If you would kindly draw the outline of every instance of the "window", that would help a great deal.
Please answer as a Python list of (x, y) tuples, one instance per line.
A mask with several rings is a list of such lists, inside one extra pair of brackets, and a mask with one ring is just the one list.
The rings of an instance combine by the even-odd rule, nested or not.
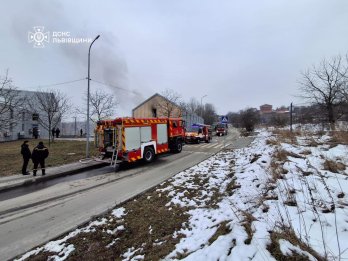
[(173, 121), (172, 124), (173, 128), (177, 128), (177, 122)]
[(157, 117), (157, 110), (158, 109), (154, 108), (152, 110), (152, 115), (153, 117)]

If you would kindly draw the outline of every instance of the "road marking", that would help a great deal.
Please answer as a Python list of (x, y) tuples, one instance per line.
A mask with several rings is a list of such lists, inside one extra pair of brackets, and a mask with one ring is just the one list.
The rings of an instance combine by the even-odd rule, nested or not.
[(216, 144), (212, 143), (209, 143), (211, 144), (206, 144), (205, 148), (206, 146), (206, 148), (210, 148), (214, 146)]

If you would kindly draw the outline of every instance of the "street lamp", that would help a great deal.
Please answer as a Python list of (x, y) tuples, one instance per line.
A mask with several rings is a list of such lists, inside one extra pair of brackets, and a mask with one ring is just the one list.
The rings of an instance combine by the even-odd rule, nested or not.
[(201, 97), (201, 116), (200, 114), (201, 118), (203, 118), (203, 111), (202, 102), (203, 98), (207, 96), (208, 95), (205, 95)]
[(90, 89), (90, 51), (93, 44), (100, 36), (99, 34), (92, 42), (90, 45), (88, 55), (88, 82), (87, 99), (87, 120), (86, 133), (87, 137), (86, 142), (86, 158), (89, 158), (89, 138), (90, 134), (89, 127), (89, 107)]

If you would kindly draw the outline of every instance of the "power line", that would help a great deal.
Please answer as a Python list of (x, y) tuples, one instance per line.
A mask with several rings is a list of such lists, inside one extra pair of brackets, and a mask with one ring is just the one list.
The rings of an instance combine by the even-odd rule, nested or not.
[(61, 85), (68, 84), (80, 81), (86, 80), (86, 78), (82, 78), (80, 79), (79, 79), (68, 81), (56, 83), (44, 85), (42, 85), (27, 87), (28, 88), (35, 88), (50, 87)]
[(109, 84), (99, 81), (91, 79), (90, 80), (92, 81), (108, 87), (110, 87), (122, 90), (128, 92), (130, 92), (136, 95), (141, 95), (138, 92), (125, 89), (125, 88), (120, 87), (110, 84)]

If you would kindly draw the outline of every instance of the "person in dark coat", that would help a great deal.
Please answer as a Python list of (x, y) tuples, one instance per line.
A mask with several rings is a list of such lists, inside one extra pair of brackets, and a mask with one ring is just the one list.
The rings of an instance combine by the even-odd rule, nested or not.
[(51, 131), (52, 135), (52, 138), (54, 138), (56, 133), (56, 129), (54, 128), (53, 127)]
[(59, 138), (60, 131), (61, 130), (57, 127), (55, 131), (56, 133), (56, 138)]
[(31, 157), (31, 152), (28, 145), (28, 140), (25, 140), (21, 146), (21, 153), (23, 157), (22, 174), (24, 175), (28, 175), (31, 173), (27, 172), (27, 168), (29, 161)]
[(80, 135), (82, 138), (83, 134), (83, 129), (80, 129)]
[(34, 164), (33, 173), (34, 176), (36, 176), (38, 165), (40, 165), (42, 171), (42, 175), (45, 175), (45, 159), (48, 157), (49, 153), (48, 148), (44, 146), (43, 142), (41, 140), (38, 145), (33, 149), (32, 156), (32, 160)]
[(34, 128), (33, 129), (33, 136), (36, 140), (38, 137), (38, 133), (39, 135), (38, 130), (38, 128), (36, 127)]

